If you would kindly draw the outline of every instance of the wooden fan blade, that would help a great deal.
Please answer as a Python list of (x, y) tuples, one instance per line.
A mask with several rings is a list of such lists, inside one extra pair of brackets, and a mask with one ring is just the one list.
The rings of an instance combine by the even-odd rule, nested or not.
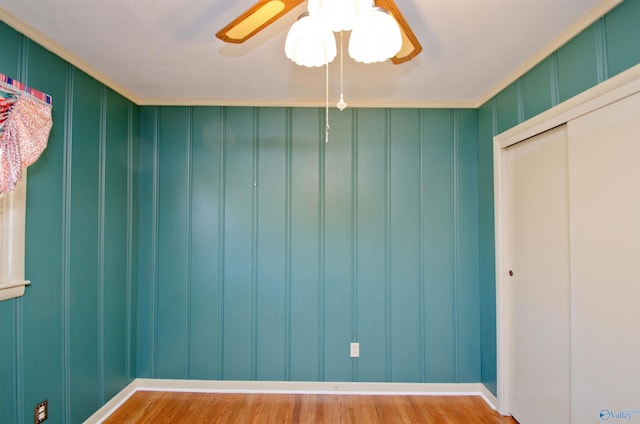
[(242, 43), (272, 23), (295, 7), (302, 3), (305, 0), (260, 0), (226, 26), (216, 33), (216, 36), (223, 41), (233, 43)]
[(376, 6), (380, 7), (391, 13), (398, 23), (400, 27), (402, 36), (402, 46), (400, 50), (391, 60), (394, 64), (400, 64), (409, 61), (419, 54), (422, 50), (422, 46), (399, 10), (394, 0), (376, 0)]

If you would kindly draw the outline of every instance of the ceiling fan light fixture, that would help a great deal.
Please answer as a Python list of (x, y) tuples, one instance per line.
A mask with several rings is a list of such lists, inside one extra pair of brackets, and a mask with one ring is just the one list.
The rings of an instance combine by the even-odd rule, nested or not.
[[(356, 24), (359, 14), (376, 6), (383, 8), (396, 20), (400, 28), (402, 40), (402, 48), (389, 60), (395, 64), (400, 64), (411, 60), (422, 52), (422, 46), (396, 4), (395, 0), (307, 0), (309, 13), (315, 16), (322, 15), (327, 25), (335, 32), (351, 31)], [(301, 4), (306, 0), (257, 0), (256, 3), (215, 34), (224, 42), (235, 43), (243, 43), (280, 18), (294, 8)], [(331, 20), (335, 20), (336, 24), (331, 24)], [(346, 10), (346, 14), (340, 10)], [(355, 21), (353, 17), (355, 13)]]
[(392, 15), (382, 8), (376, 7), (372, 7), (370, 10), (362, 11), (352, 31), (350, 38), (348, 51), (350, 56), (356, 61), (367, 64), (370, 63), (382, 62), (396, 55), (402, 47), (403, 39), (399, 25)]
[(357, 8), (356, 3), (360, 0), (308, 0), (308, 8), (309, 14), (316, 17), (326, 24), (332, 32), (348, 31), (352, 29), (355, 23), (357, 15)]
[(333, 33), (324, 26), (319, 20), (308, 13), (303, 13), (289, 30), (285, 43), (285, 53), (287, 57), (298, 65), (309, 67), (320, 67), (334, 60), (337, 54), (336, 43)]

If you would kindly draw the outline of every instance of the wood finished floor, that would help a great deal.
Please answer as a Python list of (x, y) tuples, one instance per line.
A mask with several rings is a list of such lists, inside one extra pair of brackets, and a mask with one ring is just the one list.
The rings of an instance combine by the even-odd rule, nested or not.
[(151, 392), (140, 391), (136, 393), (106, 420), (105, 424), (124, 424), (128, 423), (145, 424), (215, 423), (252, 424), (324, 423), (331, 424), (351, 423), (356, 424), (416, 423), (450, 424), (518, 424), (511, 418), (502, 416), (492, 410), (479, 396), (392, 396), (370, 395), (325, 395), (303, 394), (296, 395), (264, 394), (230, 394)]

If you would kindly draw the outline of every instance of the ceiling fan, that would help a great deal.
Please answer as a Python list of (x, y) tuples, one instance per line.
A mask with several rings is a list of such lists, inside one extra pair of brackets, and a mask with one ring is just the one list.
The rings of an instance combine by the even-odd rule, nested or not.
[[(215, 34), (218, 38), (226, 42), (239, 44), (244, 42), (260, 31), (268, 26), (297, 6), (304, 2), (304, 0), (260, 0)], [(411, 60), (422, 51), (422, 46), (399, 10), (394, 0), (375, 0), (376, 6), (384, 9), (393, 16), (399, 25), (402, 38), (402, 46), (396, 55), (390, 58), (394, 64), (400, 64)]]

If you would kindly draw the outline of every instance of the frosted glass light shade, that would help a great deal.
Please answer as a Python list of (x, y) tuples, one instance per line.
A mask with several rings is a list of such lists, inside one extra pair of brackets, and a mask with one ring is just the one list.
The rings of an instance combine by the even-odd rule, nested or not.
[(331, 31), (338, 32), (351, 30), (355, 24), (358, 10), (356, 6), (357, 0), (308, 0), (308, 10), (310, 15), (316, 17), (325, 23)]
[(367, 11), (361, 11), (358, 19), (351, 34), (348, 48), (349, 54), (354, 60), (364, 63), (372, 63), (384, 61), (394, 56), (400, 49), (402, 45), (402, 35), (398, 24), (394, 18), (385, 10), (377, 7), (374, 7)]
[(305, 13), (295, 22), (288, 32), (285, 44), (285, 52), (286, 56), (297, 64), (302, 66), (313, 67), (320, 67), (334, 60), (337, 51), (335, 37), (331, 31), (322, 25), (320, 21), (309, 14)]

